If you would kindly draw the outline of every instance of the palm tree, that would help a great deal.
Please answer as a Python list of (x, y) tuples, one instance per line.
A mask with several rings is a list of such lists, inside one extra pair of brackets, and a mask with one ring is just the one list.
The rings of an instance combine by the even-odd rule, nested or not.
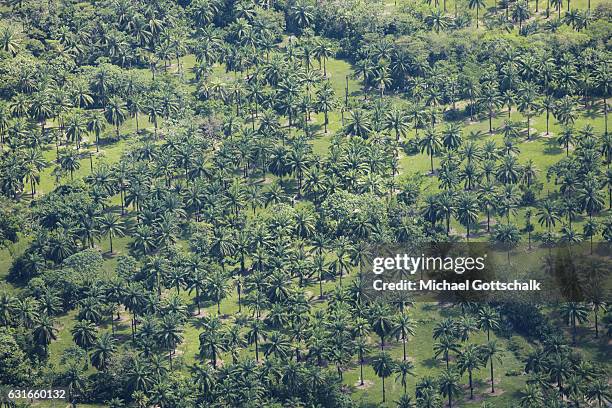
[(438, 33), (448, 27), (449, 23), (449, 19), (446, 17), (445, 13), (441, 10), (435, 10), (425, 17), (425, 22), (437, 33)]
[(566, 127), (570, 127), (575, 121), (578, 115), (577, 108), (577, 102), (575, 98), (566, 95), (555, 103), (554, 114), (557, 119), (562, 125)]
[(415, 406), (410, 396), (406, 394), (403, 394), (397, 402), (396, 400), (397, 406), (396, 404), (397, 408), (414, 408)]
[[(97, 331), (96, 327), (92, 322), (85, 320), (76, 323), (71, 331), (75, 344), (82, 348), (88, 353), (89, 349), (94, 345), (97, 339)], [(89, 360), (88, 356), (85, 357)]]
[(119, 138), (119, 127), (126, 119), (125, 103), (120, 98), (116, 97), (112, 97), (108, 102), (105, 108), (104, 112), (104, 116), (109, 124), (115, 125), (116, 130), (116, 137)]
[(350, 111), (350, 115), (347, 121), (345, 128), (346, 133), (355, 136), (361, 137), (365, 139), (369, 134), (372, 130), (370, 121), (365, 114), (364, 111), (358, 110)]
[(478, 324), (481, 329), (486, 330), (487, 334), (487, 341), (490, 341), (490, 331), (499, 328), (499, 315), (497, 311), (493, 308), (487, 305), (486, 305), (479, 309), (478, 314)]
[(436, 130), (432, 127), (428, 127), (425, 131), (424, 137), (419, 141), (419, 145), (421, 153), (426, 152), (430, 157), (431, 174), (435, 173), (434, 172), (433, 159), (434, 155), (440, 151), (442, 147), (442, 143), (439, 135)]
[(464, 351), (459, 353), (457, 360), (457, 366), (459, 369), (461, 374), (468, 372), (469, 385), (470, 391), (470, 399), (473, 399), (473, 383), (472, 379), (473, 371), (479, 369), (483, 363), (479, 347), (473, 344), (468, 344), (464, 350)]
[(29, 107), (29, 111), (32, 118), (39, 122), (41, 127), (41, 135), (45, 136), (45, 124), (47, 120), (53, 117), (53, 104), (51, 98), (47, 92), (41, 92), (34, 97)]
[(313, 8), (308, 4), (301, 2), (294, 5), (290, 10), (290, 15), (293, 22), (298, 30), (301, 30), (310, 26), (314, 18)]
[(461, 388), (459, 384), (459, 376), (454, 370), (450, 370), (447, 368), (441, 375), (438, 379), (438, 384), (440, 391), (442, 395), (448, 397), (448, 404), (449, 408), (452, 408), (452, 400), (457, 397), (461, 395)]
[(444, 219), (446, 224), (446, 235), (450, 237), (450, 224), (452, 216), (454, 215), (456, 210), (455, 201), (455, 196), (452, 191), (446, 191), (436, 196), (436, 216), (440, 219)]
[(0, 296), (0, 321), (3, 321), (3, 324), (8, 325), (8, 321), (10, 320), (10, 314), (14, 313), (14, 314), (19, 320), (23, 322), (24, 326), (29, 329), (33, 326), (34, 322), (39, 318), (38, 303), (34, 298), (26, 297), (15, 301), (5, 293)]
[(212, 273), (208, 278), (208, 283), (206, 289), (206, 293), (208, 297), (214, 301), (217, 305), (217, 314), (220, 315), (220, 304), (223, 299), (227, 296), (229, 290), (227, 277), (223, 271), (217, 270)]
[[(11, 54), (14, 58), (18, 53), (21, 46), (21, 41), (16, 30), (9, 26), (5, 24), (0, 30), (0, 49)], [(19, 3), (21, 9), (21, 0)]]
[(459, 197), (457, 201), (455, 210), (457, 219), (462, 225), (466, 227), (466, 239), (469, 240), (470, 232), (470, 226), (475, 224), (478, 220), (479, 208), (478, 202), (476, 197), (474, 193), (464, 192)]
[(374, 371), (378, 377), (382, 379), (382, 402), (385, 404), (386, 400), (385, 379), (389, 377), (394, 372), (395, 364), (391, 356), (387, 353), (383, 351), (373, 358), (371, 364)]
[(68, 395), (68, 399), (72, 405), (76, 405), (75, 402), (75, 394), (81, 393), (86, 387), (86, 379), (84, 378), (82, 369), (73, 364), (68, 369), (64, 375), (63, 382), (64, 380), (67, 386)]
[(529, 9), (527, 2), (520, 1), (515, 4), (512, 14), (512, 20), (519, 23), (519, 32), (523, 31), (522, 30), (522, 23), (530, 18), (530, 14)]
[(560, 216), (557, 209), (556, 203), (550, 200), (545, 200), (540, 206), (536, 214), (538, 221), (541, 226), (546, 226), (547, 230), (550, 232), (557, 222), (561, 220)]
[(93, 366), (102, 371), (106, 371), (109, 365), (112, 356), (116, 350), (116, 341), (110, 333), (106, 332), (99, 336), (93, 347), (93, 350), (90, 358)]
[(609, 385), (607, 382), (601, 379), (596, 379), (595, 381), (591, 382), (586, 391), (586, 396), (589, 401), (597, 401), (599, 408), (603, 408), (604, 404), (608, 404), (612, 403), (612, 393), (610, 392)]
[(206, 275), (206, 271), (199, 262), (192, 262), (188, 274), (188, 282), (189, 294), (195, 289), (195, 295), (194, 299), (196, 303), (199, 315), (201, 312), (201, 308), (200, 304), (201, 298), (201, 294), (205, 292), (208, 282)]
[(572, 369), (572, 365), (570, 361), (565, 353), (554, 353), (552, 358), (547, 362), (546, 368), (552, 380), (556, 382), (559, 392), (563, 392), (563, 381), (568, 378), (570, 374)]
[(87, 125), (87, 131), (92, 132), (95, 134), (96, 151), (99, 152), (100, 135), (104, 129), (106, 125), (105, 119), (103, 115), (98, 111), (93, 111), (87, 115), (87, 122), (86, 127)]
[(434, 351), (434, 355), (437, 359), (441, 355), (443, 355), (446, 363), (446, 369), (449, 370), (449, 355), (451, 351), (458, 353), (460, 346), (455, 340), (453, 336), (449, 335), (444, 335), (439, 338), (439, 342), (434, 343), (433, 347)]
[(605, 207), (605, 200), (603, 192), (600, 189), (600, 184), (595, 176), (589, 175), (583, 183), (581, 187), (577, 192), (577, 200), (580, 205), (582, 211), (586, 211), (590, 218)]
[(264, 354), (268, 359), (271, 354), (282, 361), (286, 361), (288, 357), (291, 353), (291, 344), (289, 340), (282, 334), (277, 331), (271, 333), (268, 339), (268, 343), (264, 344)]
[(589, 304), (590, 308), (592, 309), (594, 314), (594, 318), (595, 338), (599, 338), (599, 321), (598, 319), (600, 311), (606, 313), (608, 310), (608, 305), (605, 301), (605, 297), (603, 292), (601, 288), (597, 287), (597, 288), (592, 289), (588, 296)]
[(127, 105), (127, 110), (131, 117), (135, 119), (136, 128), (136, 132), (139, 133), (139, 115), (144, 109), (141, 99), (137, 97), (131, 97), (127, 102), (126, 107)]
[(170, 365), (170, 369), (172, 369), (172, 357), (178, 344), (182, 343), (183, 337), (178, 322), (174, 316), (164, 316), (159, 323), (156, 335), (157, 342), (165, 349), (169, 350), (168, 356)]
[(74, 172), (80, 169), (80, 165), (79, 156), (77, 152), (71, 149), (65, 149), (60, 152), (59, 163), (60, 168), (64, 171), (68, 171), (70, 174), (72, 180)]
[(358, 356), (360, 367), (360, 385), (363, 386), (364, 384), (363, 366), (364, 362), (364, 356), (370, 352), (370, 348), (366, 340), (361, 336), (355, 341), (355, 350)]
[(336, 106), (335, 94), (333, 88), (329, 82), (330, 81), (326, 81), (321, 88), (317, 90), (315, 103), (315, 107), (318, 112), (324, 112), (324, 130), (327, 134), (327, 127), (329, 123), (329, 111), (333, 110)]
[(461, 127), (455, 123), (451, 123), (443, 130), (442, 135), (442, 142), (444, 147), (451, 150), (456, 150), (460, 148), (463, 142), (462, 133)]
[[(489, 128), (489, 133), (492, 133), (492, 118), (495, 110), (499, 108), (502, 105), (503, 101), (496, 86), (490, 83), (486, 85), (478, 98), (478, 104), (487, 110), (488, 114)], [(485, 0), (469, 0), (472, 2), (482, 2)]]
[(470, 10), (476, 9), (476, 26), (478, 29), (479, 25), (479, 12), (480, 8), (482, 8), (486, 7), (484, 0), (469, 0), (468, 2), (468, 6)]
[(46, 353), (48, 345), (57, 338), (57, 330), (54, 326), (53, 320), (48, 316), (42, 314), (35, 323), (34, 329), (32, 333), (34, 340), (38, 346), (42, 348), (45, 353)]
[(554, 112), (556, 108), (556, 101), (554, 97), (554, 96), (546, 94), (544, 97), (540, 102), (540, 106), (545, 110), (546, 114), (546, 133), (547, 137), (549, 134), (549, 130), (550, 116), (551, 112)]
[(108, 236), (109, 240), (110, 248), (110, 253), (113, 254), (113, 237), (117, 236), (121, 237), (125, 235), (127, 229), (125, 224), (121, 217), (117, 215), (110, 212), (106, 212), (105, 214), (97, 219), (98, 221), (100, 233), (104, 236)]
[(328, 58), (334, 56), (335, 51), (330, 42), (322, 39), (318, 39), (315, 44), (315, 47), (313, 51), (315, 57), (319, 62), (319, 70), (321, 67), (321, 60), (323, 63), (323, 68), (324, 76), (327, 77), (326, 63)]
[(509, 263), (510, 260), (510, 253), (511, 249), (517, 245), (520, 241), (521, 237), (520, 232), (517, 226), (508, 222), (507, 224), (500, 224), (496, 225), (494, 230), (493, 237), (494, 240), (506, 248), (507, 252), (507, 257)]
[(589, 310), (586, 304), (579, 302), (568, 302), (561, 305), (560, 312), (563, 318), (566, 322), (566, 324), (570, 324), (572, 329), (572, 343), (576, 346), (576, 335), (577, 323), (583, 323), (588, 321)]
[[(519, 111), (527, 118), (527, 140), (530, 140), (530, 133), (531, 117), (535, 116), (540, 110), (540, 105), (537, 99), (537, 95), (535, 91), (532, 87), (528, 87), (530, 88), (523, 89), (520, 96), (518, 106)], [(517, 10), (521, 10), (519, 3), (515, 9), (515, 13)]]
[(410, 117), (406, 113), (399, 109), (394, 109), (385, 114), (384, 126), (386, 130), (390, 131), (394, 131), (396, 140), (399, 144), (400, 136), (404, 136), (408, 132), (409, 128)]
[(415, 376), (414, 369), (415, 368), (413, 363), (409, 361), (404, 360), (395, 364), (394, 368), (394, 372), (397, 374), (396, 381), (400, 381), (402, 386), (404, 390), (404, 394), (407, 394), (407, 378), (410, 374), (410, 376)]
[(199, 334), (199, 355), (203, 358), (209, 358), (213, 368), (217, 368), (217, 359), (220, 353), (226, 350), (226, 345), (225, 340), (220, 330), (220, 321), (215, 317), (208, 319), (208, 322), (204, 324), (204, 331)]
[(527, 384), (524, 391), (522, 393), (523, 395), (520, 400), (520, 406), (523, 408), (535, 408), (543, 406), (544, 400), (541, 389), (533, 384)]
[(609, 94), (610, 86), (610, 78), (608, 64), (604, 63), (597, 66), (595, 74), (595, 82), (597, 86), (601, 91), (603, 96), (604, 120), (604, 135), (608, 135), (608, 113), (607, 98)]
[(265, 340), (266, 336), (264, 329), (264, 326), (262, 321), (256, 318), (250, 321), (248, 328), (247, 337), (247, 341), (249, 345), (255, 344), (255, 350), (256, 362), (259, 362), (259, 342)]
[(381, 350), (384, 350), (384, 340), (386, 336), (390, 334), (393, 330), (394, 326), (394, 321), (390, 316), (389, 311), (385, 304), (381, 303), (375, 303), (372, 307), (370, 311), (370, 316), (369, 320), (373, 330), (380, 338), (380, 342)]
[(589, 239), (590, 243), (590, 250), (591, 256), (593, 253), (593, 237), (596, 236), (600, 229), (600, 224), (595, 220), (591, 218), (587, 220), (583, 226), (583, 236), (588, 239)]
[(150, 97), (148, 101), (144, 108), (144, 111), (147, 115), (149, 123), (152, 123), (154, 126), (154, 134), (157, 139), (157, 135), (159, 118), (161, 114), (161, 108), (159, 104), (158, 98), (154, 97)]
[(67, 138), (75, 143), (79, 150), (82, 138), (85, 133), (87, 128), (86, 123), (82, 115), (78, 113), (74, 113), (76, 114), (71, 115), (67, 121), (65, 128)]
[(485, 366), (488, 361), (490, 365), (491, 393), (495, 393), (494, 382), (494, 375), (493, 360), (496, 359), (501, 365), (502, 361), (502, 351), (497, 345), (496, 341), (489, 341), (484, 345), (482, 347), (482, 353), (484, 360)]
[(288, 159), (287, 164), (292, 173), (296, 174), (297, 182), (297, 199), (301, 198), (302, 190), (302, 182), (304, 174), (308, 168), (311, 160), (309, 153), (306, 149), (297, 147), (291, 149), (289, 155)]
[(403, 312), (396, 321), (393, 328), (392, 332), (397, 338), (402, 340), (403, 352), (403, 361), (407, 361), (407, 354), (406, 347), (408, 336), (415, 336), (415, 325), (412, 319), (405, 314)]
[(76, 323), (71, 331), (73, 337), (73, 341), (80, 347), (88, 351), (95, 343), (97, 339), (97, 330), (95, 325), (91, 322), (87, 320), (83, 320)]
[(145, 392), (149, 390), (153, 382), (152, 374), (150, 369), (148, 365), (143, 362), (143, 360), (136, 358), (133, 362), (132, 366), (127, 374), (127, 380), (128, 388), (133, 392)]

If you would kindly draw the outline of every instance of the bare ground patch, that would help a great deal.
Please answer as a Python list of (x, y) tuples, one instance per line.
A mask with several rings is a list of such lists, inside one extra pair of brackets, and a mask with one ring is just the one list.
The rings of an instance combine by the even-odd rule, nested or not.
[(364, 380), (364, 384), (362, 386), (360, 380), (357, 380), (354, 385), (356, 389), (362, 390), (367, 389), (373, 386), (374, 384), (374, 382), (369, 380)]

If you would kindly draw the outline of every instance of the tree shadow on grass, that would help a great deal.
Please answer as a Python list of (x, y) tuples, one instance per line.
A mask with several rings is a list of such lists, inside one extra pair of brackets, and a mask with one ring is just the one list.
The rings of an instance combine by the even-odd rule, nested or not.
[(435, 358), (431, 357), (422, 361), (421, 365), (429, 369), (432, 369), (437, 367), (439, 363)]
[(598, 100), (596, 101), (592, 101), (592, 103), (584, 110), (583, 111), (583, 115), (584, 117), (592, 120), (595, 119), (599, 118), (603, 116), (604, 105), (602, 100)]
[(467, 135), (467, 139), (473, 141), (480, 141), (487, 138), (491, 136), (491, 134), (487, 132), (489, 131), (477, 130), (470, 130)]
[(551, 138), (546, 140), (544, 150), (543, 148), (543, 153), (546, 155), (558, 155), (562, 153), (564, 153), (564, 149), (559, 146), (556, 140), (556, 139)]

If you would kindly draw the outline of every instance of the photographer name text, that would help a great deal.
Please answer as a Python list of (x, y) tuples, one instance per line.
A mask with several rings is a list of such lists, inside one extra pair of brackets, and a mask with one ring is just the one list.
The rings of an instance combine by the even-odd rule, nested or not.
[(509, 282), (501, 281), (466, 280), (461, 282), (454, 282), (443, 280), (439, 281), (435, 280), (420, 280), (416, 281), (402, 280), (391, 282), (386, 282), (380, 279), (372, 281), (373, 289), (377, 291), (541, 291), (541, 283), (535, 280), (523, 281), (514, 280)]

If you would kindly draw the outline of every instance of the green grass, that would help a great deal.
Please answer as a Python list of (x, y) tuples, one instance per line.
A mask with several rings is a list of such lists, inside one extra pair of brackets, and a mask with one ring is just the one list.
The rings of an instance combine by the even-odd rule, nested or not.
[[(417, 303), (414, 309), (408, 313), (417, 320), (416, 335), (408, 340), (408, 350), (409, 358), (414, 364), (416, 378), (408, 378), (408, 393), (414, 397), (415, 381), (426, 376), (436, 377), (445, 367), (445, 363), (442, 358), (434, 359), (432, 333), (436, 321), (442, 317), (448, 315), (450, 311), (432, 303)], [(475, 395), (475, 402), (469, 403), (469, 393), (467, 373), (461, 377), (461, 381), (464, 386), (464, 394), (462, 399), (466, 399), (466, 403), (460, 406), (479, 406), (481, 398), (491, 399), (500, 406), (511, 401), (516, 392), (524, 386), (525, 377), (509, 377), (505, 374), (511, 370), (521, 369), (521, 364), (512, 353), (505, 351), (501, 366), (497, 361), (494, 365), (496, 384), (496, 388), (504, 392), (498, 396), (490, 396), (489, 370), (487, 366), (474, 373)], [(364, 380), (375, 382), (364, 389), (356, 389), (354, 396), (356, 402), (370, 406), (377, 406), (382, 397), (382, 383), (370, 366), (366, 366), (364, 370)], [(395, 380), (395, 374), (385, 381), (387, 395), (389, 403), (385, 406), (393, 406), (391, 401), (397, 400), (404, 393), (400, 382)], [(359, 384), (359, 365), (344, 374), (344, 383), (350, 386), (355, 386)], [(384, 348), (391, 353), (395, 360), (400, 361), (403, 353), (401, 342), (394, 342)], [(486, 334), (482, 332), (475, 332), (467, 343), (480, 344), (486, 343)], [(503, 348), (507, 348), (507, 341), (493, 335), (491, 340), (497, 340)], [(379, 341), (374, 335), (372, 339), (373, 344)], [(373, 345), (373, 354), (376, 353), (376, 344)], [(451, 356), (451, 366), (454, 364)]]

